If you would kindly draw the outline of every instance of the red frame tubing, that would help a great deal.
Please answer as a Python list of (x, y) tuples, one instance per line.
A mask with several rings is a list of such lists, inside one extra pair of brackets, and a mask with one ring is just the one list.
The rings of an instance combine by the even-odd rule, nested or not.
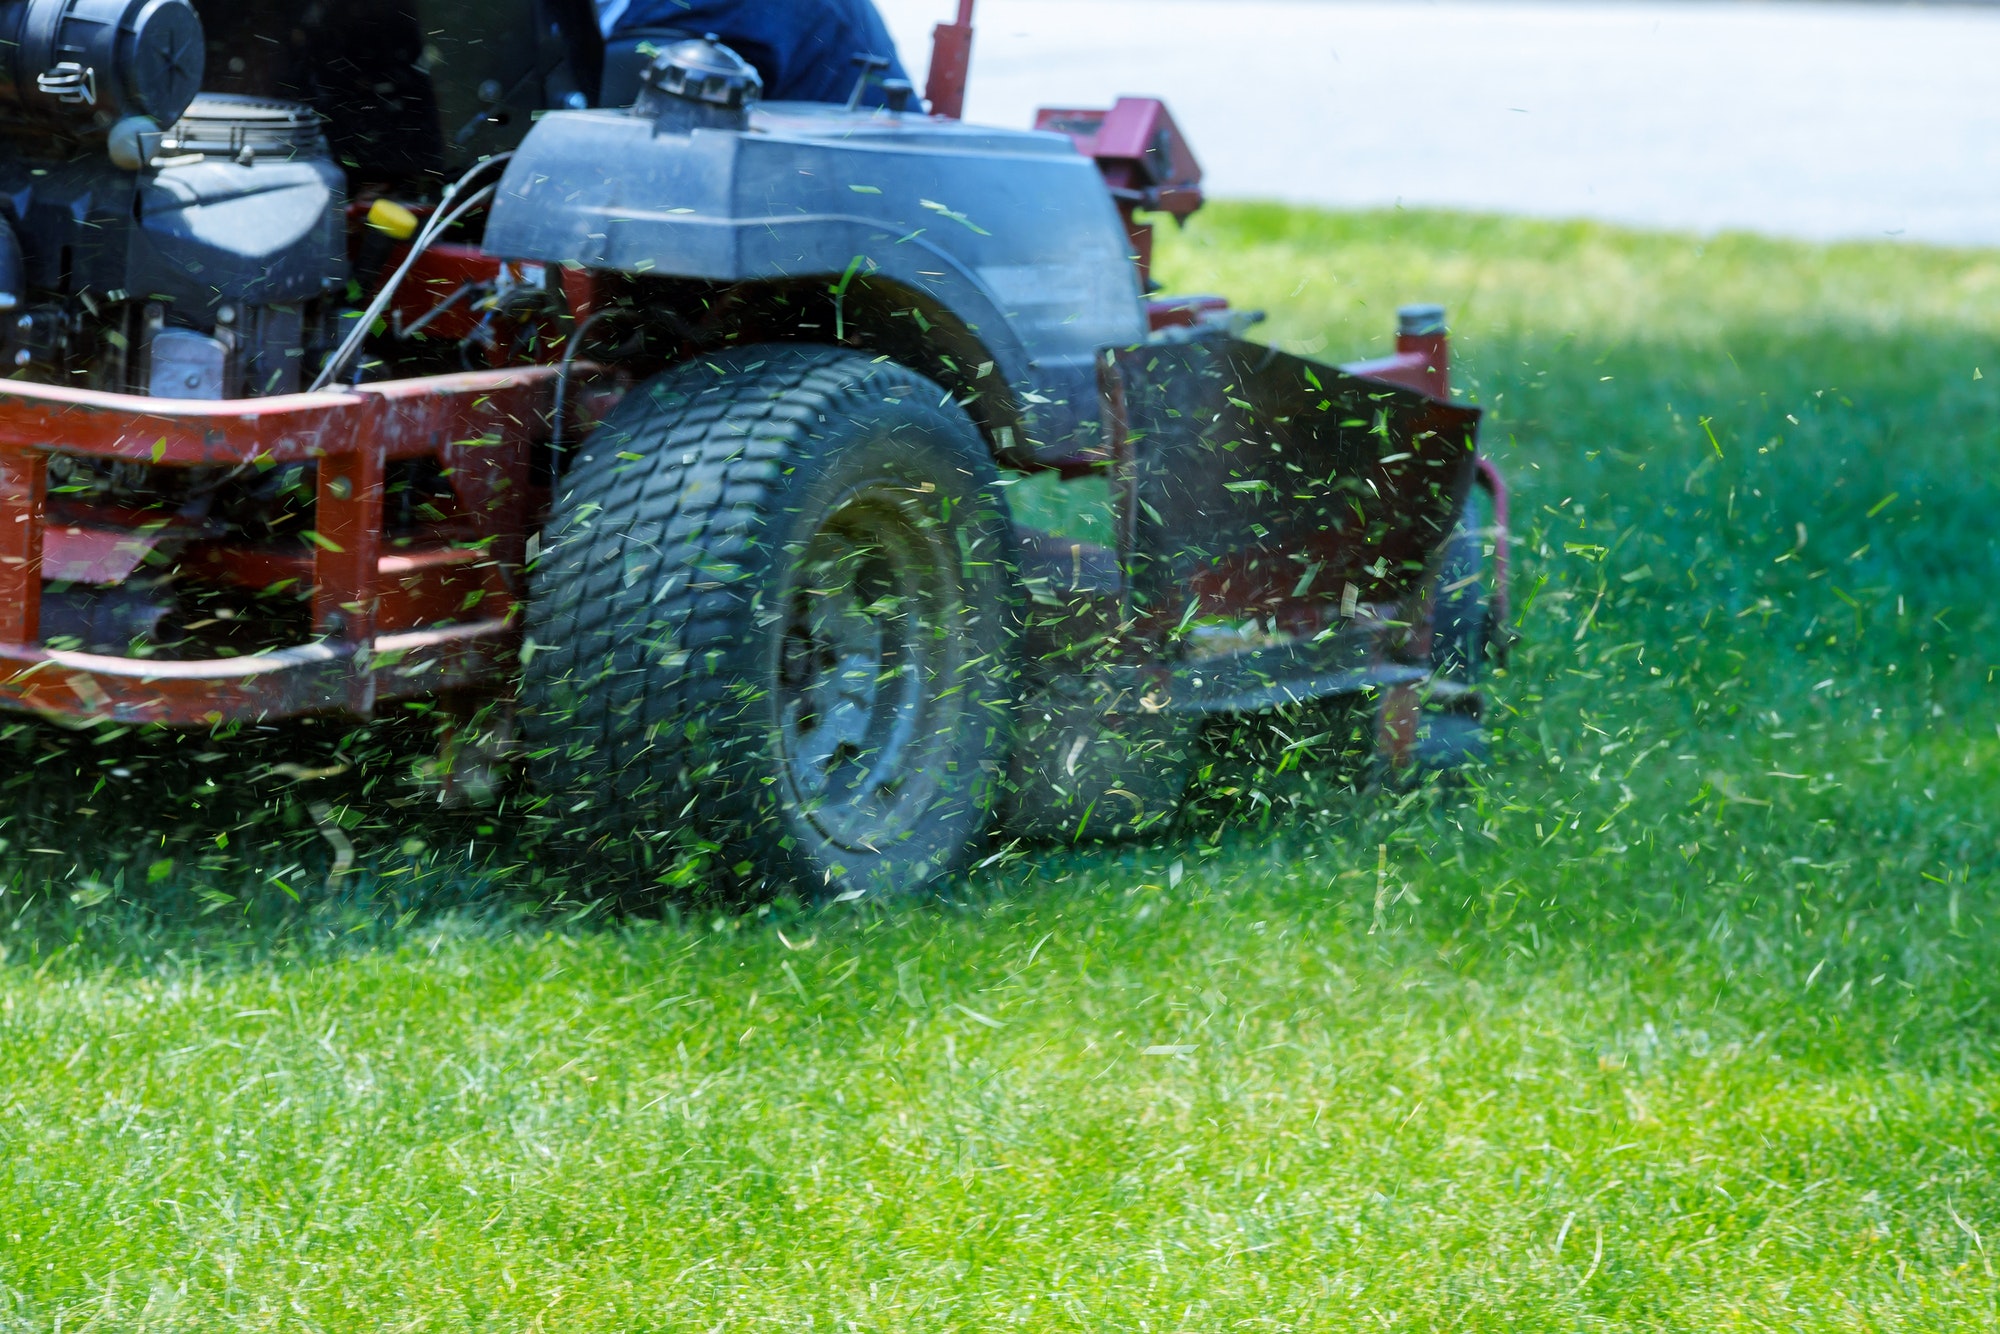
[(1509, 489), (1497, 465), (1482, 455), (1476, 461), (1476, 481), (1487, 491), (1493, 507), (1494, 565), (1494, 586), (1488, 602), (1487, 625), (1500, 627), (1500, 634), (1489, 633), (1489, 638), (1497, 650), (1496, 659), (1505, 666), (1512, 631), (1505, 624), (1511, 612), (1510, 505)]
[(934, 29), (931, 62), (924, 93), (932, 115), (950, 119), (961, 119), (968, 79), (973, 35), (972, 21), (974, 0), (960, 0), (955, 23), (937, 25)]
[(37, 450), (18, 447), (0, 448), (0, 643), (33, 643), (39, 636), (43, 535), (46, 505), (47, 455)]
[[(316, 634), (361, 650), (374, 641), (376, 616), (380, 603), (379, 584), (384, 462), (381, 445), (372, 443), (350, 453), (323, 457), (318, 464), (313, 565), (313, 623)], [(359, 669), (350, 680), (347, 708), (365, 716), (374, 706), (374, 673)]]
[[(530, 447), (547, 436), (559, 367), (533, 367), (399, 380), (337, 392), (210, 402), (183, 402), (16, 382), (0, 388), (0, 706), (74, 717), (189, 726), (325, 711), (367, 714), (380, 698), (406, 697), (498, 679), (507, 668), (518, 632), (512, 610), (525, 543)], [(54, 452), (179, 467), (314, 462), (319, 466), (312, 572), (315, 642), (238, 658), (180, 661), (47, 650), (37, 643), (48, 454)], [(377, 634), (386, 584), (419, 567), (464, 565), (463, 557), (440, 560), (382, 552), (384, 472), (389, 461), (433, 456), (451, 474), (484, 564), (496, 565), (508, 594), (476, 620)], [(254, 564), (270, 553), (223, 548), (210, 558), (255, 580)]]
[(1395, 355), (1375, 360), (1345, 364), (1340, 368), (1347, 373), (1415, 390), (1442, 401), (1450, 402), (1449, 357), (1448, 335), (1442, 332), (1431, 334), (1397, 334)]

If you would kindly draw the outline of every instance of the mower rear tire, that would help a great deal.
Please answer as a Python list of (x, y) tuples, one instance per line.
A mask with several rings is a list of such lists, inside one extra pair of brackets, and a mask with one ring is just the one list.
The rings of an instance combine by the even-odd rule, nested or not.
[(584, 443), (562, 480), (534, 580), (522, 698), (533, 776), (557, 822), (594, 849), (667, 883), (723, 881), (740, 890), (819, 895), (911, 891), (959, 868), (987, 828), (1010, 750), (1014, 645), (1012, 526), (986, 445), (968, 417), (936, 384), (902, 367), (832, 347), (764, 345), (732, 350), (682, 365), (634, 391)]

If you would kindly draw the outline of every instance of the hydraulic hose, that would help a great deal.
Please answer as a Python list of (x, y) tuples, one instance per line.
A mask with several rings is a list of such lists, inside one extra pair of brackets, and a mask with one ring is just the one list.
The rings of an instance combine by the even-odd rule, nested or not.
[(435, 212), (412, 242), (408, 253), (334, 352), (329, 355), (308, 390), (316, 393), (336, 381), (366, 340), (376, 321), (382, 317), (399, 288), (423, 253), (454, 224), (497, 192), (498, 181), (482, 187), (454, 206), (451, 201), (476, 178), (494, 166), (511, 159), (512, 153), (502, 153), (478, 163), (446, 189)]
[(593, 312), (575, 324), (559, 366), (551, 430), (551, 450), (557, 457), (557, 466), (560, 467), (560, 455), (565, 445), (565, 431), (568, 394), (573, 367), (585, 339), (598, 322), (612, 312), (607, 307)]

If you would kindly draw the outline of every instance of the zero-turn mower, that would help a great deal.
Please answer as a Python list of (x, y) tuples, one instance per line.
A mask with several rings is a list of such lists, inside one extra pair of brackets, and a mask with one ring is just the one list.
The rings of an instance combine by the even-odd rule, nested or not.
[[(306, 714), (365, 716), (420, 698), (466, 720), (448, 750), (461, 791), (504, 743), (525, 769), (522, 811), (622, 873), (696, 844), (744, 877), (846, 894), (917, 886), (957, 868), (996, 826), (1075, 837), (1140, 829), (1175, 808), (1202, 720), (1339, 696), (1363, 701), (1384, 773), (1477, 752), (1480, 673), (1503, 621), (1505, 488), (1474, 446), (1479, 412), (1452, 399), (1442, 310), (1405, 307), (1393, 357), (1337, 368), (1244, 340), (1251, 317), (1220, 298), (1155, 291), (1149, 217), (1185, 219), (1202, 204), (1200, 168), (1162, 102), (1042, 111), (1031, 130), (962, 123), (972, 4), (938, 28), (926, 99), (860, 52), (848, 105), (765, 102), (756, 68), (703, 33), (599, 34), (588, 4), (561, 0), (357, 0), (10, 0), (0, 6), (0, 622), (0, 705), (51, 717), (213, 729)], [(1466, 519), (1475, 487), (1491, 498), (1492, 524)]]

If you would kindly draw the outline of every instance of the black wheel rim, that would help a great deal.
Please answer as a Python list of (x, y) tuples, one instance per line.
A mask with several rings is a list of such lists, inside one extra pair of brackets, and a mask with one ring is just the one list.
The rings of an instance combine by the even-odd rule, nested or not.
[(939, 778), (929, 761), (943, 729), (950, 727), (936, 695), (947, 673), (957, 609), (940, 524), (909, 506), (906, 492), (880, 485), (854, 491), (830, 511), (799, 555), (789, 591), (779, 664), (777, 698), (782, 777), (794, 806), (822, 837), (853, 852), (881, 852), (911, 830), (938, 791)]

